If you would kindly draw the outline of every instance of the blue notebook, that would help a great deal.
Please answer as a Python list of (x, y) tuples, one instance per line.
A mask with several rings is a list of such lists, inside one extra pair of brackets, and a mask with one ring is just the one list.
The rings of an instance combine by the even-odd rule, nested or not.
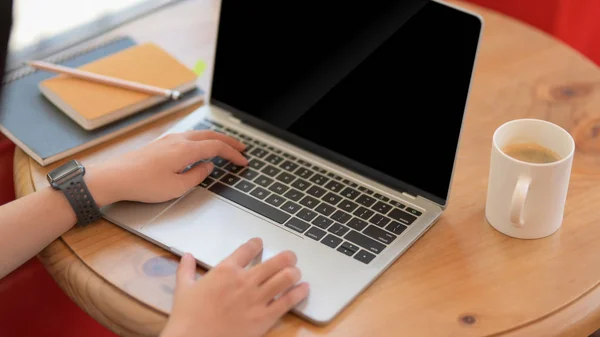
[[(0, 106), (0, 131), (43, 167), (44, 166), (111, 139), (131, 130), (198, 102), (204, 98), (204, 91), (198, 88), (188, 92), (178, 101), (168, 101), (151, 107), (128, 117), (91, 131), (87, 131), (78, 125), (47, 99), (39, 90), (38, 83), (57, 74), (29, 69), (20, 73), (11, 74), (5, 81)], [(129, 37), (120, 37), (109, 41), (64, 55), (58, 55), (56, 60), (50, 61), (72, 67), (77, 67), (132, 46), (137, 43)]]

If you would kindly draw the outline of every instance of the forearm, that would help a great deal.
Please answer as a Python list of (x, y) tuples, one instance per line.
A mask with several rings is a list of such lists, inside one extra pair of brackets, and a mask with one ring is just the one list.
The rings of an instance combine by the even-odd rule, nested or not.
[[(72, 208), (63, 193), (46, 186), (38, 191), (0, 207), (0, 279), (5, 276), (35, 255), (52, 242), (72, 227), (78, 221)], [(99, 174), (90, 171), (86, 176), (85, 180), (95, 200), (100, 206), (110, 201), (102, 191), (103, 183)]]

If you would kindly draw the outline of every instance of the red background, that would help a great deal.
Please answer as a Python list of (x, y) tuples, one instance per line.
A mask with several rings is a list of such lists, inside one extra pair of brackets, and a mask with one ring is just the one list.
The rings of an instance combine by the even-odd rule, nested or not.
[[(17, 336), (61, 336), (66, 337), (86, 335), (90, 337), (115, 336), (82, 311), (61, 291), (35, 257), (10, 275), (0, 281), (0, 336), (8, 337)], [(600, 23), (595, 23), (600, 17), (600, 0), (471, 0), (471, 2), (502, 12), (532, 25), (556, 37), (581, 52), (600, 66)], [(14, 146), (0, 134), (0, 205), (14, 199), (12, 172), (12, 159)]]

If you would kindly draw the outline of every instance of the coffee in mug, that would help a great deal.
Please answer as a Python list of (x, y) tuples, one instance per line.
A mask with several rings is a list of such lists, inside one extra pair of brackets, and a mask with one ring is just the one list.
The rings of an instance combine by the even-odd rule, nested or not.
[(493, 139), (485, 214), (489, 224), (500, 232), (509, 236), (525, 239), (533, 239), (545, 237), (554, 233), (561, 227), (562, 223), (575, 148), (575, 143), (571, 135), (557, 124), (537, 119), (520, 119), (506, 122), (495, 131)]
[(501, 149), (507, 155), (515, 159), (526, 162), (542, 164), (555, 162), (561, 159), (561, 158), (557, 153), (552, 150), (548, 148), (535, 143), (518, 143), (514, 144), (510, 144)]

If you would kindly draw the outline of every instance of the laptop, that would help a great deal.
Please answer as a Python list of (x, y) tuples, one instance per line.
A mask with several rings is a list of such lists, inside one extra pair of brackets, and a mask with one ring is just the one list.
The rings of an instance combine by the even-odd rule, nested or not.
[(325, 324), (331, 321), (387, 269), (441, 217), (447, 206), (457, 151), (482, 29), (482, 19), (477, 15), (443, 2), (421, 0), (369, 2), (355, 8), (344, 1), (263, 1), (223, 0), (221, 4), (209, 102), (177, 123), (166, 134), (191, 130), (214, 130), (236, 137), (247, 145), (248, 167), (239, 167), (220, 158), (213, 158), (215, 168), (206, 180), (181, 198), (160, 204), (122, 202), (103, 208), (106, 219), (178, 255), (190, 251), (201, 266), (212, 268), (252, 237), (263, 239), (262, 262), (287, 249), (296, 253), (303, 280), (310, 284), (310, 295), (291, 312), (315, 324)]

